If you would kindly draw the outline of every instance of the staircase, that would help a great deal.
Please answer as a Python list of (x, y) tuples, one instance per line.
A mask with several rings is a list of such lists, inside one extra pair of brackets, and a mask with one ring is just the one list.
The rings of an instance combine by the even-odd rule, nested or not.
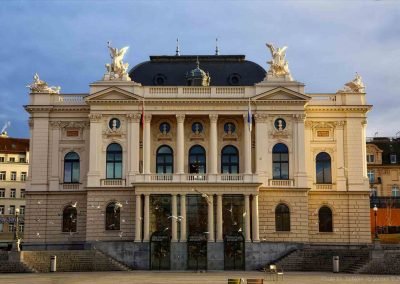
[(9, 252), (7, 251), (0, 251), (0, 273), (25, 273), (36, 272), (24, 263), (16, 260), (11, 260), (9, 256)]
[(282, 267), (284, 271), (324, 271), (328, 272), (332, 271), (333, 265), (333, 256), (339, 256), (340, 263), (339, 268), (340, 272), (349, 273), (355, 273), (369, 262), (369, 249), (321, 249), (309, 248), (301, 250), (297, 250), (280, 259), (275, 262), (278, 266)]

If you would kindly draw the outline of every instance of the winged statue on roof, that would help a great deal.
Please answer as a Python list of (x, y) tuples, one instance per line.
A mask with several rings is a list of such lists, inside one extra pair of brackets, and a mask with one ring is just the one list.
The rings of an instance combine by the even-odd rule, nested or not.
[(269, 49), (271, 53), (272, 59), (272, 60), (266, 63), (270, 64), (270, 68), (269, 72), (273, 75), (275, 76), (279, 76), (290, 75), (290, 73), (288, 63), (285, 57), (286, 56), (286, 52), (287, 46), (285, 46), (281, 48), (275, 48), (273, 44), (267, 43), (266, 45)]
[(109, 48), (110, 54), (111, 60), (112, 58), (111, 64), (106, 64), (106, 66), (108, 73), (112, 75), (111, 77), (116, 79), (126, 77), (129, 64), (123, 62), (123, 59), (125, 55), (129, 48), (129, 46), (124, 47), (120, 49), (111, 46), (110, 41), (109, 43), (108, 41), (107, 46)]

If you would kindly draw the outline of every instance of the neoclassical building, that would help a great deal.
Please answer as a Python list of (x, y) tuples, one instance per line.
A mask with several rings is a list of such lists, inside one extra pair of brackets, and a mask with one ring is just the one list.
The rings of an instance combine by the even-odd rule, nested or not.
[(122, 61), (127, 48), (119, 49), (109, 46), (112, 62), (106, 65), (107, 72), (102, 79), (91, 84), (87, 94), (62, 94), (59, 87), (50, 87), (36, 75), (30, 87), (30, 103), (24, 108), (30, 113), (31, 149), (30, 179), (27, 194), (24, 249), (96, 248), (137, 269), (254, 269), (294, 248), (311, 245), (361, 245), (370, 243), (369, 188), (366, 165), (366, 115), (371, 107), (366, 102), (364, 87), (358, 75), (341, 90), (334, 93), (306, 94), (304, 84), (292, 79), (285, 56), (285, 49), (267, 45), (272, 55), (268, 72), (256, 63), (246, 60), (244, 55), (230, 55), (168, 56), (150, 56), (150, 60), (137, 65), (128, 72), (128, 64)]

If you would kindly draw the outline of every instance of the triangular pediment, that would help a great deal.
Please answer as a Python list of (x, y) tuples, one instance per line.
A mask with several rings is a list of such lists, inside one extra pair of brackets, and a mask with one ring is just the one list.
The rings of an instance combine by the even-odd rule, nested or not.
[(279, 101), (286, 100), (307, 101), (311, 99), (310, 97), (301, 93), (282, 87), (279, 87), (260, 94), (259, 94), (252, 98), (254, 100), (274, 100)]
[(86, 97), (85, 100), (88, 102), (97, 102), (106, 101), (111, 102), (116, 101), (114, 102), (121, 101), (137, 101), (142, 100), (142, 97), (131, 92), (125, 90), (118, 87), (112, 87), (105, 89), (92, 94)]

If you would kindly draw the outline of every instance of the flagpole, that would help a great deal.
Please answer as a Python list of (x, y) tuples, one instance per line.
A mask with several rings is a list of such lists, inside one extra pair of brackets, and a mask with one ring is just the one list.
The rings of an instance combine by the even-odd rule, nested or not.
[(144, 106), (145, 98), (143, 93), (142, 108), (141, 120), (142, 124), (142, 162), (142, 173), (145, 174), (145, 123), (144, 110)]

